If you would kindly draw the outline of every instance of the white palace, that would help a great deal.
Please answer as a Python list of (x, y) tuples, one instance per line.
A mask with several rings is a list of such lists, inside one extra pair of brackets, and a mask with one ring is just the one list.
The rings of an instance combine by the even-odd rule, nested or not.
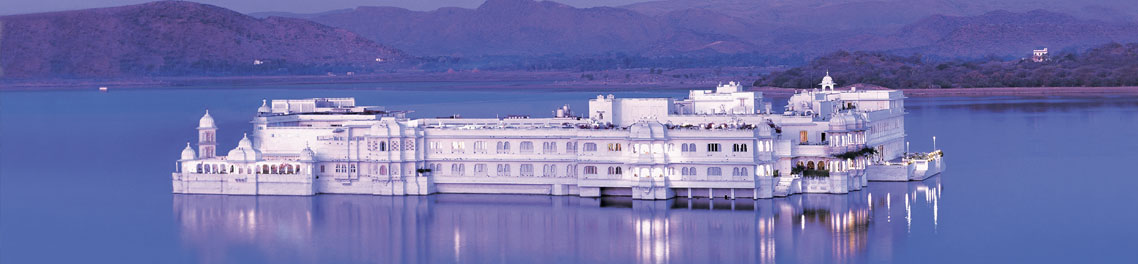
[(645, 199), (667, 199), (677, 197), (767, 198), (802, 193), (845, 193), (861, 189), (873, 180), (903, 181), (924, 179), (943, 171), (942, 152), (906, 153), (904, 96), (900, 90), (837, 91), (829, 74), (823, 80), (821, 89), (793, 94), (784, 112), (774, 114), (760, 92), (744, 92), (738, 83), (721, 84), (714, 90), (692, 90), (687, 99), (659, 98), (616, 98), (611, 95), (590, 99), (588, 116), (575, 116), (568, 106), (556, 110), (553, 118), (406, 118), (404, 114), (375, 106), (356, 106), (354, 98), (319, 98), (264, 101), (252, 123), (254, 129), (225, 155), (217, 155), (216, 124), (208, 112), (200, 119), (197, 152), (187, 143), (172, 177), (173, 193), (252, 195), (311, 195), (322, 193), (393, 195), (425, 195), (435, 193), (474, 193), (575, 195), (586, 197), (614, 195)]

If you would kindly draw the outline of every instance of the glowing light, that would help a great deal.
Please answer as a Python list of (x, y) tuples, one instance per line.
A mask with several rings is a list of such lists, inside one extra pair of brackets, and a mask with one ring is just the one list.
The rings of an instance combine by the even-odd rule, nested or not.
[(909, 201), (908, 194), (906, 194), (905, 204), (906, 218), (905, 216), (907, 223), (907, 232), (911, 231), (911, 216), (910, 205)]
[(461, 234), (460, 230), (456, 228), (454, 231), (454, 245), (455, 259), (457, 263), (460, 258), (460, 251), (461, 247), (460, 246)]
[(934, 212), (933, 210), (934, 226), (934, 231), (936, 231), (938, 226), (938, 210), (939, 212), (938, 205), (938, 201), (934, 199), (933, 202), (933, 206)]

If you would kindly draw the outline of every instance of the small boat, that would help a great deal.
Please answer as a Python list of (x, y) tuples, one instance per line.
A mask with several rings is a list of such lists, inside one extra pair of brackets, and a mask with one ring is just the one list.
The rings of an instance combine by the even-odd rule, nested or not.
[(101, 92), (106, 92), (108, 91), (108, 87), (104, 86), (102, 86), (97, 89)]

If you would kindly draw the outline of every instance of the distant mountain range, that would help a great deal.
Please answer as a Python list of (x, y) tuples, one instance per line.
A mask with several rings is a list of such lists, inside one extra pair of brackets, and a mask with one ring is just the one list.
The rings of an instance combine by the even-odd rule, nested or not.
[(1138, 42), (1138, 7), (1129, 0), (1050, 1), (906, 0), (663, 0), (618, 7), (577, 8), (551, 1), (517, 0), (488, 0), (477, 8), (443, 8), (431, 11), (415, 11), (392, 7), (362, 7), (309, 14), (273, 12), (245, 15), (211, 5), (166, 1), (121, 7), (0, 17), (0, 77), (89, 77), (155, 75), (183, 75), (302, 74), (329, 71), (372, 71), (398, 67), (431, 68), (422, 64), (445, 60), (444, 70), (452, 64), (477, 60), (480, 65), (492, 64), (494, 60), (511, 60), (497, 65), (541, 65), (545, 68), (573, 67), (575, 57), (597, 63), (591, 56), (627, 61), (621, 65), (641, 65), (625, 59), (675, 57), (690, 61), (705, 57), (712, 63), (727, 59), (778, 58), (757, 63), (802, 64), (802, 60), (840, 50), (881, 52), (904, 55), (919, 53), (932, 58), (976, 58), (991, 55), (1006, 59), (1026, 56), (1034, 48), (1048, 47), (1052, 50), (1080, 50), (1110, 42)]
[(1112, 41), (1125, 42), (1138, 40), (1138, 25), (1124, 8), (1111, 12), (1093, 8), (1076, 8), (1079, 14), (1090, 16), (1102, 13), (1112, 14), (1109, 21), (1087, 19), (1046, 10), (976, 12), (987, 8), (1002, 7), (1032, 7), (1028, 1), (990, 3), (975, 1), (965, 4), (945, 0), (873, 1), (675, 0), (639, 3), (621, 8), (576, 8), (550, 1), (516, 0), (488, 0), (476, 9), (448, 8), (422, 12), (390, 7), (363, 7), (314, 16), (298, 15), (326, 25), (348, 29), (378, 42), (391, 45), (417, 55), (447, 56), (581, 54), (620, 52), (652, 56), (662, 56), (690, 53), (734, 53), (753, 52), (774, 54), (797, 53), (819, 55), (841, 49), (924, 53), (947, 57), (996, 55), (1001, 56), (1022, 56), (1037, 47), (1082, 49)]
[(398, 61), (407, 58), (402, 52), (376, 43), (351, 32), (300, 19), (277, 17), (258, 19), (219, 7), (189, 2), (162, 1), (121, 7), (9, 16), (0, 17), (0, 65), (3, 77), (102, 77), (164, 75), (216, 75), (282, 73), (321, 73), (327, 69), (347, 69), (375, 66), (377, 57), (385, 62)]

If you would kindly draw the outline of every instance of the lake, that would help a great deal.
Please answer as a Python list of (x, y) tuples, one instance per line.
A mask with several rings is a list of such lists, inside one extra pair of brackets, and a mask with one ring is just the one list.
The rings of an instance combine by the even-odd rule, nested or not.
[(356, 97), (359, 104), (414, 111), (412, 117), (450, 116), (479, 117), (512, 114), (543, 116), (565, 103), (584, 113), (588, 100), (601, 93), (625, 97), (684, 97), (687, 91), (642, 89), (615, 91), (526, 90), (523, 83), (511, 89), (471, 91), (459, 83), (370, 84), (258, 86), (212, 86), (95, 91), (0, 92), (0, 263), (409, 263), (580, 263), (892, 263), (1031, 262), (1092, 263), (1138, 262), (1138, 158), (1138, 97), (1037, 97), (907, 98), (906, 129), (914, 151), (932, 149), (932, 135), (946, 154), (947, 172), (921, 182), (870, 183), (867, 189), (844, 195), (813, 194), (763, 200), (675, 199), (664, 201), (635, 201), (624, 197), (590, 198), (519, 195), (440, 195), (401, 197), (357, 195), (321, 195), (310, 197), (171, 195), (170, 175), (186, 141), (195, 140), (197, 122), (207, 107), (219, 125), (219, 153), (234, 147), (263, 99), (317, 97)]

